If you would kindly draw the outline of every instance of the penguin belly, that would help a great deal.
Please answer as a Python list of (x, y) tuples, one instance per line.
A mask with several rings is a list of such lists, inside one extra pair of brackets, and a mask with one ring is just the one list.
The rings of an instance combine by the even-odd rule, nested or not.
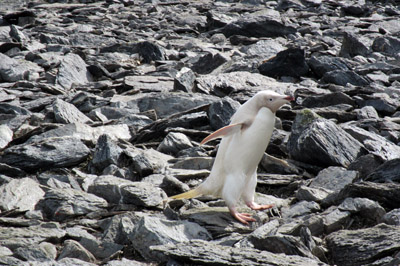
[(257, 167), (268, 145), (274, 128), (275, 120), (275, 115), (267, 108), (261, 108), (253, 121), (249, 127), (232, 136), (224, 158), (224, 168), (226, 173), (231, 173), (235, 172), (241, 175), (249, 176), (253, 174)]

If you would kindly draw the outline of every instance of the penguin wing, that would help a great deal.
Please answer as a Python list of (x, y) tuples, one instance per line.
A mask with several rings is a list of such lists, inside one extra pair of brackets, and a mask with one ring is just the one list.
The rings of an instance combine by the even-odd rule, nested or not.
[(216, 131), (212, 133), (205, 138), (201, 141), (200, 145), (202, 145), (210, 141), (220, 137), (224, 137), (232, 135), (240, 131), (241, 130), (246, 128), (250, 126), (251, 123), (248, 121), (245, 122), (232, 124), (231, 124), (227, 126), (223, 127)]

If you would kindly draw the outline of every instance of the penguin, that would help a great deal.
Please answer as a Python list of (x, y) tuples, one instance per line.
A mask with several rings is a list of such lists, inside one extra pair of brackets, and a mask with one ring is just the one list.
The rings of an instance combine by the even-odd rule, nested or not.
[(257, 93), (242, 105), (239, 108), (232, 117), (230, 124), (214, 132), (202, 140), (200, 146), (217, 138), (222, 138), (210, 174), (205, 181), (195, 188), (187, 192), (170, 197), (173, 199), (188, 199), (203, 195), (209, 195), (221, 198), (225, 201), (230, 213), (235, 219), (244, 224), (256, 220), (248, 213), (242, 213), (238, 212), (236, 206), (241, 198), (247, 206), (253, 210), (264, 210), (273, 207), (273, 205), (259, 205), (254, 200), (255, 190), (257, 182), (257, 171), (258, 165), (269, 143), (275, 124), (275, 116), (276, 112), (281, 106), (294, 100), (293, 96), (282, 95), (270, 90), (265, 90)]

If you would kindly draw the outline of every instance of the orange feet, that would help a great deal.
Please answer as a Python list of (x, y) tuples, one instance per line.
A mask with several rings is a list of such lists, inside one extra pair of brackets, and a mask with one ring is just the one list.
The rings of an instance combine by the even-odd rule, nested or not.
[(250, 222), (256, 221), (255, 219), (251, 217), (251, 214), (247, 213), (240, 213), (235, 210), (230, 210), (231, 215), (237, 220), (242, 223), (247, 225), (249, 221)]

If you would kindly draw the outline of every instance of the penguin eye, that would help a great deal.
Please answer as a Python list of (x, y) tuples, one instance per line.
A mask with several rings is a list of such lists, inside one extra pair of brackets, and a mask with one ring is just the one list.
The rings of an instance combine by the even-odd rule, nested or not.
[(272, 102), (274, 100), (271, 98), (269, 98), (269, 101)]

